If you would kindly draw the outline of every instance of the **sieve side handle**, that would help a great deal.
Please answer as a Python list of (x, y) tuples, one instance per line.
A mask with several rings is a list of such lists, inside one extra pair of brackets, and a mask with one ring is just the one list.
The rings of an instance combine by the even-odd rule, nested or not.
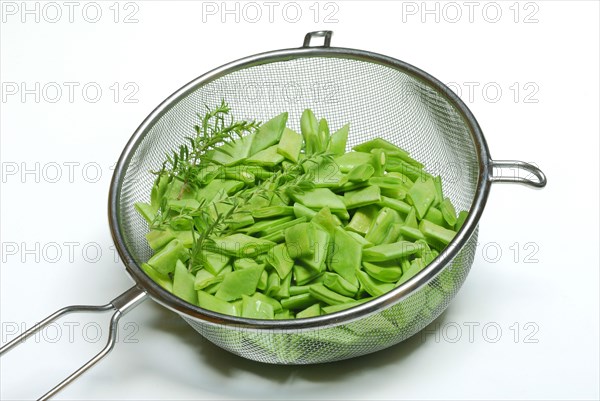
[(17, 337), (0, 348), (0, 356), (6, 353), (49, 324), (58, 319), (70, 313), (86, 312), (99, 313), (114, 310), (109, 325), (109, 338), (104, 348), (87, 362), (40, 398), (38, 400), (48, 400), (90, 368), (106, 356), (113, 348), (116, 341), (119, 319), (126, 313), (141, 303), (147, 296), (146, 292), (134, 286), (105, 305), (73, 305), (62, 308), (47, 317)]
[[(509, 183), (518, 183), (530, 186), (538, 189), (546, 186), (547, 182), (545, 174), (537, 167), (532, 164), (521, 161), (511, 160), (490, 160), (491, 169), (489, 178), (490, 182)], [(503, 173), (503, 169), (510, 169), (511, 173)]]

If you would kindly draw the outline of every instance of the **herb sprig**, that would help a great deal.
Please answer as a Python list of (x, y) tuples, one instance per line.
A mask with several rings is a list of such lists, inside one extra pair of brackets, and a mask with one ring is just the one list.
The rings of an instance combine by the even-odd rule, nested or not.
[(159, 180), (161, 175), (166, 174), (170, 177), (184, 182), (179, 198), (188, 185), (196, 189), (202, 185), (203, 172), (213, 161), (209, 156), (209, 152), (225, 142), (239, 138), (246, 134), (255, 132), (260, 126), (260, 122), (255, 121), (235, 120), (230, 113), (230, 106), (223, 100), (216, 108), (212, 109), (205, 105), (207, 112), (203, 115), (198, 113), (201, 123), (193, 126), (196, 133), (195, 137), (185, 137), (189, 144), (180, 145), (178, 150), (166, 155), (166, 159), (160, 171), (156, 172)]

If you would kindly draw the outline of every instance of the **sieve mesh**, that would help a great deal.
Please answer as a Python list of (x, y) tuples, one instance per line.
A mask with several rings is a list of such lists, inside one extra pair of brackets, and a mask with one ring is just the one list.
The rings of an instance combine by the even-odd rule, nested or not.
[[(212, 107), (224, 99), (230, 104), (236, 118), (266, 120), (284, 111), (289, 111), (288, 126), (298, 131), (301, 112), (310, 107), (318, 117), (326, 117), (332, 130), (351, 122), (348, 149), (358, 143), (377, 137), (383, 138), (409, 151), (413, 157), (424, 163), (430, 173), (442, 176), (445, 193), (459, 210), (469, 210), (478, 187), (478, 163), (478, 158), (472, 132), (459, 111), (433, 86), (406, 71), (366, 60), (336, 57), (310, 57), (306, 56), (282, 61), (272, 60), (247, 66), (224, 74), (208, 83), (203, 83), (181, 98), (175, 100), (171, 107), (149, 126), (134, 151), (124, 174), (118, 200), (119, 226), (125, 245), (136, 266), (152, 255), (144, 237), (148, 226), (133, 208), (133, 203), (148, 200), (154, 177), (150, 171), (159, 169), (166, 153), (174, 149), (193, 133), (193, 126), (198, 120), (196, 113), (203, 113), (206, 105)], [(426, 326), (445, 309), (464, 281), (473, 261), (477, 234), (475, 230), (451, 262), (431, 281), (400, 301), (347, 323), (299, 330), (281, 328), (250, 329), (232, 324), (210, 322), (180, 313), (185, 320), (201, 334), (217, 345), (239, 355), (263, 362), (287, 364), (304, 364), (325, 362), (353, 357), (383, 349), (406, 339)]]

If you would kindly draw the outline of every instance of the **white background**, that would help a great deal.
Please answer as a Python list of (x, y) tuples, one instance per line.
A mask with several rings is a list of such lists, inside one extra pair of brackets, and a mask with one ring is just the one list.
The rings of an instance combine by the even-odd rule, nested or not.
[[(370, 50), (408, 61), (458, 89), (482, 126), (493, 157), (534, 162), (548, 175), (548, 186), (540, 192), (516, 185), (494, 185), (480, 227), (480, 243), (472, 272), (450, 308), (425, 331), (402, 344), (363, 358), (321, 366), (287, 367), (261, 365), (226, 353), (201, 338), (177, 316), (148, 301), (122, 319), (123, 336), (110, 356), (59, 395), (59, 399), (399, 399), (599, 399), (598, 155), (599, 149), (599, 5), (596, 1), (481, 2), (476, 2), (471, 16), (465, 2), (331, 2), (318, 4), (319, 16), (312, 2), (298, 2), (303, 14), (296, 23), (293, 7), (279, 1), (270, 22), (267, 5), (257, 1), (263, 17), (253, 24), (255, 10), (238, 3), (239, 14), (223, 15), (222, 3), (141, 1), (131, 3), (97, 2), (103, 14), (96, 24), (85, 20), (95, 18), (95, 7), (78, 2), (70, 23), (68, 6), (57, 2), (62, 18), (55, 23), (57, 7), (34, 2), (3, 2), (1, 34), (1, 233), (0, 306), (3, 343), (13, 338), (15, 332), (62, 306), (75, 303), (105, 303), (132, 284), (114, 255), (107, 223), (106, 202), (112, 167), (129, 137), (148, 113), (173, 91), (204, 72), (232, 60), (263, 51), (300, 46), (305, 32), (322, 29), (334, 30), (333, 45)], [(101, 347), (106, 335), (105, 320), (75, 315), (0, 359), (0, 395), (2, 399), (31, 399), (43, 393)], [(71, 102), (66, 82), (77, 83)], [(62, 86), (62, 97), (54, 103), (56, 85)], [(23, 14), (23, 7), (40, 10), (37, 14)], [(34, 93), (22, 96), (21, 82)], [(97, 324), (102, 324), (104, 337), (97, 339)], [(103, 91), (94, 104), (95, 85)], [(84, 97), (81, 88), (92, 87)]]

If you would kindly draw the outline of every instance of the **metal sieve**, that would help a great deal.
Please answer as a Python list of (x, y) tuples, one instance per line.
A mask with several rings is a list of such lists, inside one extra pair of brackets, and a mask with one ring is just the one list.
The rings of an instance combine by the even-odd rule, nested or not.
[[(133, 134), (120, 157), (110, 186), (109, 203), (109, 222), (115, 244), (128, 272), (136, 285), (104, 306), (69, 306), (54, 313), (0, 349), (1, 355), (52, 321), (70, 312), (93, 312), (113, 310), (108, 343), (101, 352), (41, 398), (51, 397), (111, 351), (114, 345), (119, 317), (148, 297), (178, 314), (205, 338), (228, 351), (256, 361), (279, 364), (309, 364), (336, 361), (375, 352), (405, 340), (432, 322), (448, 305), (464, 282), (473, 262), (476, 247), (478, 225), (492, 182), (516, 182), (539, 188), (546, 186), (546, 177), (537, 167), (525, 162), (492, 160), (479, 125), (466, 105), (444, 84), (420, 69), (396, 59), (362, 50), (330, 47), (332, 31), (307, 33), (302, 47), (268, 52), (240, 59), (215, 69), (197, 78), (174, 93), (153, 111)], [(284, 111), (289, 111), (289, 126), (298, 131), (301, 112), (310, 107), (318, 116), (326, 116), (332, 128), (351, 122), (348, 148), (375, 137), (381, 137), (409, 151), (412, 156), (426, 165), (429, 173), (442, 176), (445, 193), (459, 210), (469, 210), (468, 219), (448, 247), (426, 268), (401, 286), (382, 296), (353, 308), (332, 314), (297, 320), (257, 320), (224, 315), (189, 304), (165, 290), (150, 279), (139, 266), (152, 255), (144, 237), (149, 227), (134, 210), (133, 203), (148, 200), (154, 176), (149, 172), (159, 170), (165, 154), (184, 142), (196, 121), (196, 113), (208, 105), (216, 104), (225, 98), (238, 118), (265, 120)], [(323, 45), (310, 45), (314, 37), (323, 37)], [(506, 174), (506, 168), (512, 168), (512, 174)]]

